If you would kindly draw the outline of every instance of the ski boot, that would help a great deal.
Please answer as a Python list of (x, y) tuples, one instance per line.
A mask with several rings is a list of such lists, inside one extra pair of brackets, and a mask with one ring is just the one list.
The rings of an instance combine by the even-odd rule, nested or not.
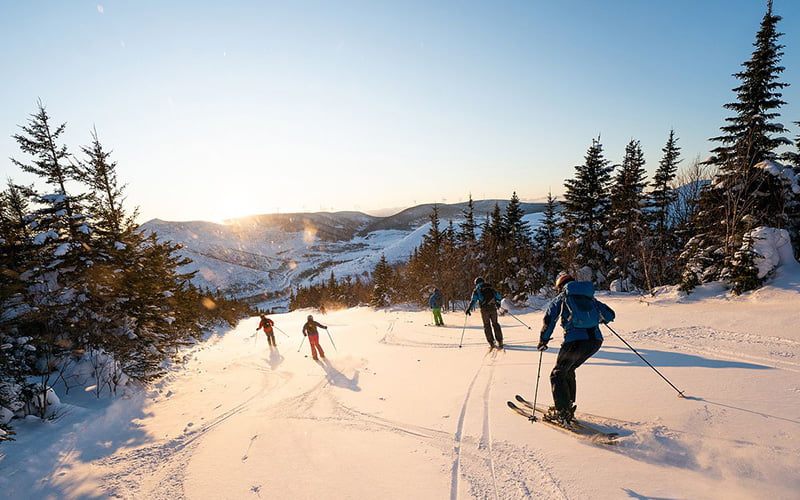
[(559, 409), (554, 406), (550, 406), (543, 416), (544, 420), (568, 429), (572, 429), (572, 425), (574, 410), (564, 409)]

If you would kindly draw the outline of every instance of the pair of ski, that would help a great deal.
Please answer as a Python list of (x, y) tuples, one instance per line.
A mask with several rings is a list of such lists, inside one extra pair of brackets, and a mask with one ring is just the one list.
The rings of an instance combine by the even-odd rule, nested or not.
[(548, 409), (541, 405), (535, 405), (535, 411), (541, 413), (543, 417), (539, 418), (534, 416), (534, 404), (517, 394), (514, 399), (522, 405), (521, 407), (511, 401), (507, 402), (508, 407), (515, 412), (529, 419), (529, 421), (541, 421), (555, 428), (590, 440), (595, 443), (611, 445), (617, 443), (616, 438), (619, 434), (615, 432), (606, 432), (586, 422), (573, 419), (569, 426), (562, 425), (558, 422), (546, 419), (544, 416)]

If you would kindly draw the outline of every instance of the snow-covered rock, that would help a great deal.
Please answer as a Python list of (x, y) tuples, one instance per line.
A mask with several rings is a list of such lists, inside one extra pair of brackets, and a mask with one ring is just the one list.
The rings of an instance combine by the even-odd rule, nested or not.
[(759, 270), (758, 277), (763, 278), (769, 275), (779, 266), (792, 264), (796, 263), (793, 255), (793, 251), (789, 234), (786, 230), (769, 227), (759, 227), (750, 232), (750, 236), (753, 240), (753, 249), (758, 255), (754, 261)]

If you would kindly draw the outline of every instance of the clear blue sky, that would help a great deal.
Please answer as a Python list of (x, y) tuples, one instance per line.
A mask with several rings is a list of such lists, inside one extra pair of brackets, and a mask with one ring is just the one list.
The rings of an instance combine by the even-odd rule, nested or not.
[[(27, 160), (11, 137), (35, 110), (39, 97), (56, 123), (67, 122), (65, 141), (74, 153), (89, 140), (93, 125), (118, 164), (118, 176), (127, 183), (128, 205), (141, 207), (141, 219), (212, 220), (256, 213), (329, 210), (371, 210), (424, 203), (465, 201), (467, 197), (508, 199), (515, 190), (524, 201), (542, 199), (550, 189), (558, 196), (596, 136), (600, 135), (609, 159), (618, 164), (629, 139), (640, 139), (652, 174), (671, 127), (676, 130), (685, 163), (706, 155), (729, 112), (721, 106), (735, 99), (733, 75), (750, 56), (767, 0), (596, 0), (449, 2), (425, 1), (102, 1), (25, 1), (0, 3), (0, 157)], [(782, 121), (796, 138), (800, 119), (800, 1), (774, 0), (774, 11), (781, 16), (785, 91)], [(7, 160), (0, 160), (0, 174), (20, 182), (32, 182)]]

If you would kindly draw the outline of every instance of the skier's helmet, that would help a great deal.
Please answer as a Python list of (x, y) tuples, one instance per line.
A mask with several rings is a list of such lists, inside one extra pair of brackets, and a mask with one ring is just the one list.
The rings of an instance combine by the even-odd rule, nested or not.
[(313, 319), (313, 315), (308, 315), (307, 318), (308, 321), (312, 321)]
[(556, 289), (560, 291), (566, 283), (573, 281), (575, 280), (570, 274), (566, 273), (562, 273), (556, 278), (555, 285)]
[(479, 277), (476, 277), (473, 284), (478, 285), (484, 282), (483, 278)]

